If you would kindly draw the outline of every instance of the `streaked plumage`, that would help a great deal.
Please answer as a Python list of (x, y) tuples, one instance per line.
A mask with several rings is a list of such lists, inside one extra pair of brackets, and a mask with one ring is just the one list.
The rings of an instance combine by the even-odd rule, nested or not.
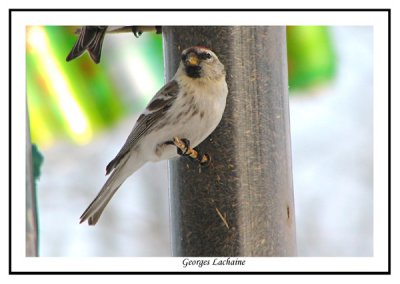
[(103, 41), (108, 26), (82, 26), (80, 30), (78, 39), (70, 52), (65, 60), (69, 61), (83, 54), (87, 50), (90, 56), (95, 63), (99, 63), (100, 61)]
[(188, 139), (194, 148), (212, 133), (221, 120), (225, 107), (228, 90), (226, 84), (224, 67), (213, 52), (203, 47), (192, 47), (182, 51), (182, 59), (175, 75), (152, 99), (145, 110), (140, 116), (122, 148), (116, 156), (106, 167), (106, 173), (111, 175), (97, 196), (81, 216), (81, 222), (88, 220), (89, 225), (96, 224), (105, 207), (111, 198), (124, 181), (145, 163), (151, 161), (158, 161), (178, 157), (177, 149), (174, 145), (166, 144), (174, 137), (184, 138)]

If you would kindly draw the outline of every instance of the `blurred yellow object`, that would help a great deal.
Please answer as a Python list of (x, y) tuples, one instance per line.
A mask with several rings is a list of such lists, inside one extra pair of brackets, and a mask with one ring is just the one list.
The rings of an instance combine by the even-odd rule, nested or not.
[(103, 66), (96, 66), (83, 57), (77, 62), (66, 62), (65, 58), (73, 44), (76, 37), (71, 27), (44, 26), (29, 26), (26, 31), (27, 90), (28, 107), (30, 119), (31, 138), (33, 143), (37, 143), (42, 147), (50, 145), (58, 139), (67, 138), (78, 144), (88, 143), (93, 136), (94, 132), (101, 129), (119, 119), (124, 113), (124, 105), (120, 97), (116, 96), (117, 90), (113, 83), (108, 78)]
[(77, 38), (75, 31), (77, 27), (49, 26), (29, 26), (26, 30), (26, 40), (27, 94), (29, 117), (32, 143), (38, 144), (41, 148), (52, 145), (56, 140), (67, 139), (75, 143), (82, 144), (88, 143), (98, 131), (110, 126), (121, 119), (126, 114), (141, 110), (163, 83), (162, 39), (159, 35), (151, 34), (143, 34), (138, 41), (133, 36), (129, 39), (129, 34), (125, 35), (123, 47), (118, 45), (122, 38), (115, 41), (117, 47), (108, 53), (110, 57), (104, 57), (99, 64), (94, 64), (86, 54), (67, 63), (65, 58), (75, 43)]
[[(90, 139), (92, 135), (92, 131), (89, 125), (84, 113), (80, 107), (72, 89), (67, 80), (62, 68), (59, 66), (57, 61), (54, 56), (47, 38), (46, 33), (42, 27), (29, 27), (27, 30), (27, 41), (28, 49), (35, 58), (40, 58), (39, 71), (42, 77), (44, 86), (47, 90), (49, 95), (54, 96), (54, 101), (58, 108), (67, 126), (67, 129), (71, 137), (78, 143), (87, 143)], [(38, 115), (37, 113), (33, 112), (31, 116)], [(39, 121), (43, 122), (43, 118), (38, 118)], [(36, 122), (35, 117), (33, 117), (33, 122)], [(29, 100), (27, 105), (30, 105)]]

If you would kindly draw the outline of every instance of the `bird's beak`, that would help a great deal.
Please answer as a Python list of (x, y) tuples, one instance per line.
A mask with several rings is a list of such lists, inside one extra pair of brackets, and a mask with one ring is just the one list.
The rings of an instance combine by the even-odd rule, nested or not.
[(186, 64), (188, 65), (195, 66), (199, 65), (199, 61), (198, 57), (194, 54), (189, 54), (186, 60)]

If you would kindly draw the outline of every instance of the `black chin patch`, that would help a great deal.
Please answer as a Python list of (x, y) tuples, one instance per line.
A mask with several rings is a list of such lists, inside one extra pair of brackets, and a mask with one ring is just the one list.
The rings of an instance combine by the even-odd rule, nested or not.
[(196, 65), (192, 66), (186, 66), (185, 70), (187, 75), (188, 76), (192, 78), (200, 78), (201, 76), (201, 67), (199, 66)]

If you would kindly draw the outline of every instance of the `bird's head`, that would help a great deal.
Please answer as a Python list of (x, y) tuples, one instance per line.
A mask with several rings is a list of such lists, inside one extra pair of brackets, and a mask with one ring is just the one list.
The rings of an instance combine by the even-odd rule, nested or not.
[(184, 71), (185, 75), (193, 79), (201, 79), (218, 80), (225, 76), (225, 72), (223, 64), (219, 60), (215, 53), (206, 47), (195, 46), (186, 49), (182, 52), (181, 59), (181, 67)]

